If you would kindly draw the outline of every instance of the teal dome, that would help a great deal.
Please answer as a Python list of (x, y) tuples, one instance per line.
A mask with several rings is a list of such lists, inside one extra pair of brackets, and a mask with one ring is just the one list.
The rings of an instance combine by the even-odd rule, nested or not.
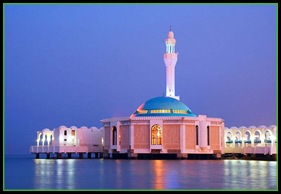
[(138, 107), (136, 111), (132, 116), (181, 116), (196, 117), (196, 115), (192, 113), (190, 109), (182, 102), (174, 98), (168, 97), (155, 97), (145, 102)]

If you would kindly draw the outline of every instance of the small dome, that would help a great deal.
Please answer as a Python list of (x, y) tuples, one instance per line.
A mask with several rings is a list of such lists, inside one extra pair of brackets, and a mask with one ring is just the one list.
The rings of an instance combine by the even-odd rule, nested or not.
[(132, 116), (181, 116), (196, 117), (186, 105), (182, 102), (174, 98), (168, 97), (155, 97), (145, 102), (138, 107), (136, 111)]

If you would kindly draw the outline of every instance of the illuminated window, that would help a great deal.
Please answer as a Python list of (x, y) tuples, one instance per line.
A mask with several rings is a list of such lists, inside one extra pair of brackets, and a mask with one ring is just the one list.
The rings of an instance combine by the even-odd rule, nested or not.
[(75, 136), (75, 130), (72, 130), (71, 133), (72, 136)]
[(147, 110), (137, 110), (138, 114), (146, 114), (147, 112)]
[(162, 145), (162, 129), (160, 125), (153, 125), (151, 129), (151, 144), (154, 145)]
[(183, 110), (173, 110), (173, 113), (180, 114), (187, 114), (187, 111)]
[(149, 112), (154, 113), (171, 113), (171, 110), (169, 109), (162, 109), (160, 110), (152, 110)]

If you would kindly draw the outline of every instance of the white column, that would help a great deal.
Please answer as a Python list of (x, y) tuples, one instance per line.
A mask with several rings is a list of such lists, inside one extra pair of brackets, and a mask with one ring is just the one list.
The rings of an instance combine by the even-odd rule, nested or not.
[(200, 137), (199, 146), (202, 147), (207, 147), (207, 126), (205, 121), (200, 121), (199, 124)]

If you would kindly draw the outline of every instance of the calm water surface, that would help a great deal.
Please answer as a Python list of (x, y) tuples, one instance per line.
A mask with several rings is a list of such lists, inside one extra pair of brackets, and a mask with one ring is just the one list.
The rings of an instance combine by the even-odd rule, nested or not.
[(4, 167), (4, 190), (102, 190), (125, 190), (129, 189), (138, 190), (237, 190), (277, 190), (277, 161), (229, 160), (126, 160), (104, 159), (36, 159), (32, 156), (6, 156)]

